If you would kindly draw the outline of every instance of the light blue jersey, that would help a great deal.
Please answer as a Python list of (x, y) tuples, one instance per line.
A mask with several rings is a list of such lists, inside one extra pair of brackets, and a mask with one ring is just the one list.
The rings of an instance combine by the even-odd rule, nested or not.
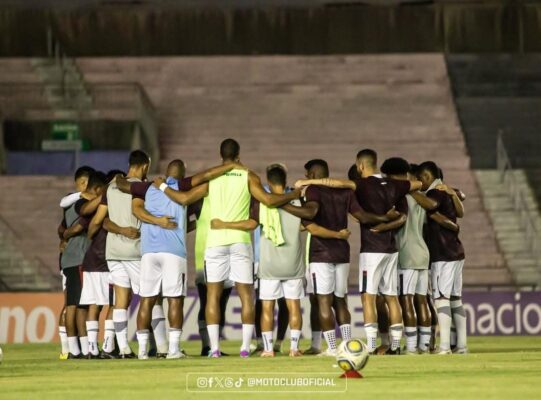
[[(153, 253), (170, 253), (186, 259), (186, 207), (172, 201), (160, 190), (151, 185), (145, 194), (145, 208), (148, 212), (157, 217), (167, 216), (172, 217), (179, 227), (173, 230), (165, 229), (153, 224), (143, 223), (141, 229), (141, 250), (142, 254)], [(178, 182), (175, 178), (167, 177), (166, 184), (174, 190), (178, 190)]]

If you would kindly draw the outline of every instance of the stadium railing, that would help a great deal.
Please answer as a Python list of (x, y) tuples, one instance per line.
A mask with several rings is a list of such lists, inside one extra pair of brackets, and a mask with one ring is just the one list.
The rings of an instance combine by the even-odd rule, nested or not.
[(506, 186), (513, 203), (513, 207), (519, 219), (521, 225), (520, 227), (523, 231), (526, 237), (530, 249), (536, 261), (537, 268), (541, 270), (541, 251), (540, 236), (535, 224), (536, 216), (531, 212), (525, 199), (525, 195), (521, 189), (514, 174), (514, 171), (503, 140), (503, 131), (499, 131), (497, 139), (497, 167), (500, 174), (500, 182)]

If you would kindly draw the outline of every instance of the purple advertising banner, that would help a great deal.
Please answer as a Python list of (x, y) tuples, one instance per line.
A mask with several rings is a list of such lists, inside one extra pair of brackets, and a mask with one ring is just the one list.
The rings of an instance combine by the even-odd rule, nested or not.
[[(541, 335), (541, 292), (492, 292), (465, 292), (463, 298), (464, 308), (468, 318), (468, 335)], [(58, 314), (63, 302), (62, 293), (0, 293), (0, 343), (39, 343), (57, 341)], [(199, 340), (198, 315), (200, 304), (195, 290), (190, 290), (184, 302), (184, 315), (183, 340)], [(234, 293), (229, 300), (226, 312), (226, 323), (223, 333), (226, 339), (238, 340), (242, 338), (241, 305), (238, 297)], [(352, 336), (364, 338), (364, 319), (360, 296), (352, 289), (347, 299), (352, 319)], [(311, 337), (309, 318), (310, 304), (306, 297), (302, 302), (303, 322), (302, 335), (306, 338)], [(138, 300), (135, 295), (129, 311), (129, 330), (132, 338), (135, 334)], [(164, 307), (167, 316), (167, 301), (164, 301)]]
[(468, 335), (541, 335), (541, 292), (466, 292), (463, 296), (464, 308), (467, 316), (468, 324)]

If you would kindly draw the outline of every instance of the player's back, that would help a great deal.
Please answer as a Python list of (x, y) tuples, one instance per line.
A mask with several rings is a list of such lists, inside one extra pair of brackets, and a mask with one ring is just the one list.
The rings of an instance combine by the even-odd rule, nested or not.
[[(401, 200), (409, 192), (410, 186), (410, 182), (384, 178), (380, 175), (373, 175), (366, 178), (362, 178), (356, 181), (356, 193), (357, 199), (361, 207), (366, 211), (377, 215), (381, 215), (385, 214)], [(367, 224), (361, 224), (361, 252), (374, 253), (393, 253), (397, 251), (397, 248), (394, 236), (396, 232), (390, 231), (375, 233), (370, 230), (374, 225)], [(406, 209), (401, 211), (407, 211), (407, 206)]]
[[(140, 229), (141, 225), (140, 221), (132, 214), (132, 195), (121, 192), (115, 182), (112, 182), (107, 191), (107, 200), (108, 212), (110, 220), (119, 226), (124, 227), (132, 227)], [(131, 239), (119, 234), (111, 233), (107, 234), (106, 251), (106, 256), (107, 260), (138, 260), (141, 258), (140, 247), (140, 239)], [(136, 178), (129, 178), (128, 182), (141, 182)]]
[[(427, 241), (429, 248), (431, 262), (444, 261), (452, 261), (464, 259), (464, 249), (457, 232), (451, 230), (443, 227), (430, 218), (428, 218), (427, 227)], [(451, 196), (444, 191), (436, 189), (432, 189), (427, 192), (427, 196), (438, 201), (438, 208), (431, 212), (438, 212), (448, 218), (453, 222), (457, 223), (457, 213)]]
[[(142, 254), (151, 253), (168, 253), (177, 255), (184, 258), (186, 257), (186, 242), (185, 238), (186, 228), (186, 207), (179, 204), (171, 200), (160, 190), (151, 185), (146, 192), (145, 197), (145, 209), (151, 214), (157, 217), (167, 216), (172, 218), (177, 225), (177, 229), (166, 229), (154, 224), (143, 223), (141, 229), (141, 250)], [(179, 185), (177, 180), (169, 177), (166, 182), (168, 186), (175, 190), (179, 190)]]
[[(306, 202), (315, 201), (319, 206), (317, 214), (312, 221), (318, 225), (330, 230), (339, 231), (348, 227), (348, 217), (354, 198), (354, 194), (352, 190), (348, 189), (339, 189), (320, 186), (311, 186), (307, 189), (306, 196)], [(318, 262), (341, 263), (345, 263), (349, 262), (350, 252), (349, 242), (347, 240), (335, 239), (326, 239), (312, 236), (310, 240), (310, 248), (309, 261), (312, 262), (316, 258)], [(311, 221), (304, 221), (305, 226)]]
[[(208, 196), (210, 209), (210, 219), (218, 219), (229, 222), (233, 222), (245, 220), (249, 219), (250, 203), (251, 197), (248, 182), (248, 176), (249, 172), (245, 170), (234, 169), (209, 182), (209, 192)], [(251, 243), (250, 233), (238, 230), (225, 229), (217, 230), (210, 229), (207, 240), (207, 247), (211, 247), (224, 246), (236, 243)]]

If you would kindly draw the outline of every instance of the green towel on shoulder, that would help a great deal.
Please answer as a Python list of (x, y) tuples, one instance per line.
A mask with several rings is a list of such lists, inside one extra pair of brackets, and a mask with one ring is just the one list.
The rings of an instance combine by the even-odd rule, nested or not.
[(265, 238), (269, 240), (276, 246), (282, 246), (285, 242), (282, 233), (281, 221), (279, 212), (277, 208), (270, 208), (261, 203), (259, 213), (259, 222), (262, 226), (262, 232)]

